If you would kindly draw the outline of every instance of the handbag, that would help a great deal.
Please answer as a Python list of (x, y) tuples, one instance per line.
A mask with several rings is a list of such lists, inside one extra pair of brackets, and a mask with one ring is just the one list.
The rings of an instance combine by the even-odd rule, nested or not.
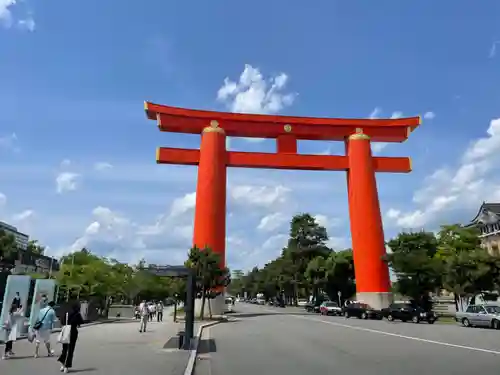
[(29, 329), (28, 332), (27, 338), (30, 343), (32, 343), (34, 341), (36, 334), (34, 330), (33, 329)]
[(57, 342), (63, 344), (68, 344), (70, 341), (71, 326), (68, 323), (68, 313), (66, 313), (66, 319), (65, 323), (66, 323), (62, 328), (58, 336)]
[(48, 309), (41, 320), (37, 320), (33, 326), (34, 331), (35, 330), (39, 330), (42, 327), (43, 323), (44, 320), (48, 313), (51, 309)]

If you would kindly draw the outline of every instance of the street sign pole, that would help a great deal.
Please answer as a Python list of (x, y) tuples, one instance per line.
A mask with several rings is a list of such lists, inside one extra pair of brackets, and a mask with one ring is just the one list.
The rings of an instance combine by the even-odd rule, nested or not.
[(341, 301), (341, 295), (342, 295), (341, 291), (338, 291), (338, 297), (339, 307), (340, 307), (342, 306)]

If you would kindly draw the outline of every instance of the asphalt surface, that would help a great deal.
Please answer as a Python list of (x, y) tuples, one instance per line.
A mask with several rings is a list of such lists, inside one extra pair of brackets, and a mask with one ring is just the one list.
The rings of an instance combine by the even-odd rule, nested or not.
[[(138, 375), (142, 374), (153, 375), (183, 375), (188, 361), (189, 352), (169, 347), (165, 348), (165, 344), (182, 329), (184, 325), (171, 322), (172, 317), (165, 313), (164, 323), (150, 322), (146, 333), (138, 333), (139, 322), (125, 322), (107, 323), (81, 328), (75, 351), (73, 372), (97, 375)], [(0, 375), (22, 375), (26, 374), (49, 375), (59, 373), (60, 365), (56, 360), (61, 350), (61, 345), (55, 344), (57, 334), (53, 334), (54, 348), (56, 352), (55, 358), (45, 357), (45, 347), (40, 348), (41, 358), (33, 359), (34, 346), (26, 340), (17, 341), (14, 345), (15, 357), (4, 361), (0, 360)], [(199, 329), (197, 323), (195, 330)], [(3, 344), (0, 348), (3, 352)]]
[(479, 370), (484, 373), (498, 373), (500, 366), (500, 331), (475, 328), (466, 328), (453, 324), (419, 324), (396, 322), (359, 320), (305, 313), (302, 309), (290, 308), (284, 309), (243, 304), (236, 304), (232, 322), (219, 324), (204, 331), (201, 349), (195, 371), (197, 375), (227, 375), (274, 374), (301, 375), (307, 374), (380, 375), (396, 374), (415, 375), (427, 374), (454, 375), (475, 373)]

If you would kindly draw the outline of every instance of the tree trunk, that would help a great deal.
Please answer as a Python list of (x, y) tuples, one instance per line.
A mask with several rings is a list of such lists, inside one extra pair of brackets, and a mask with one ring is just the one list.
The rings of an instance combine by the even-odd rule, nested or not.
[(212, 319), (212, 315), (211, 302), (212, 299), (210, 297), (208, 300), (209, 317), (211, 319)]
[(204, 311), (206, 299), (206, 291), (207, 290), (203, 289), (202, 294), (202, 303), (200, 311), (200, 319), (203, 320), (204, 318)]

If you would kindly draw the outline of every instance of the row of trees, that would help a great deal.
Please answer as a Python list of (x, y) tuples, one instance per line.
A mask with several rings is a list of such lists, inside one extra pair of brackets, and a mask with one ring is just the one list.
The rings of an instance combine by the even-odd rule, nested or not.
[(480, 295), (486, 299), (490, 296), (496, 299), (496, 295), (488, 292), (500, 290), (500, 257), (496, 254), (490, 254), (486, 249), (482, 248), (478, 230), (473, 227), (466, 227), (456, 224), (443, 226), (438, 233), (422, 231), (416, 232), (403, 232), (387, 243), (392, 252), (387, 255), (387, 261), (397, 277), (397, 281), (394, 286), (396, 291), (413, 299), (422, 301), (422, 304), (429, 303), (429, 296), (434, 293), (439, 293), (443, 290), (450, 292), (454, 297), (457, 310), (461, 311), (470, 303), (474, 303), (475, 298)]
[[(74, 252), (62, 257), (59, 262), (60, 266), (58, 271), (42, 274), (38, 272), (28, 273), (34, 278), (53, 278), (57, 280), (59, 287), (59, 300), (90, 299), (100, 301), (103, 308), (111, 303), (138, 303), (141, 299), (152, 300), (164, 300), (168, 298), (175, 298), (179, 300), (184, 300), (186, 295), (186, 280), (181, 278), (161, 277), (150, 271), (144, 259), (134, 265), (124, 264), (115, 259), (105, 258), (92, 253), (89, 249), (84, 248), (79, 251)], [(219, 268), (220, 260), (219, 255), (213, 252), (209, 248), (201, 249), (194, 247), (189, 252), (185, 265), (194, 269), (197, 276), (196, 291), (202, 299), (201, 315), (204, 316), (205, 304), (206, 300), (215, 297), (214, 290), (220, 290), (223, 286), (228, 285), (230, 280), (227, 268)], [(20, 253), (13, 235), (0, 230), (0, 261), (5, 271), (11, 270)], [(43, 254), (45, 249), (35, 241), (29, 241), (27, 252), (38, 254)], [(210, 305), (209, 310), (211, 316)]]
[(355, 290), (353, 255), (351, 249), (334, 251), (327, 246), (328, 236), (326, 228), (320, 225), (312, 215), (306, 213), (294, 216), (290, 224), (289, 239), (286, 247), (281, 250), (281, 255), (261, 268), (256, 267), (245, 274), (240, 270), (233, 271), (232, 280), (229, 290), (232, 294), (254, 296), (258, 293), (264, 293), (267, 298), (284, 297), (288, 303), (297, 303), (298, 298), (305, 298), (311, 295), (315, 297), (322, 293), (335, 300), (340, 296), (347, 299), (354, 294)]
[[(432, 296), (447, 291), (454, 297), (457, 310), (462, 310), (480, 294), (484, 299), (496, 297), (495, 293), (488, 293), (500, 289), (500, 256), (490, 253), (481, 246), (480, 233), (476, 228), (456, 224), (442, 226), (438, 233), (425, 231), (403, 232), (386, 243), (390, 249), (385, 260), (398, 280), (393, 283), (393, 291), (403, 297), (415, 300), (425, 308), (432, 307)], [(355, 292), (355, 286), (353, 256), (351, 249), (334, 251), (326, 246), (328, 238), (326, 230), (309, 214), (301, 214), (293, 217), (291, 222), (288, 245), (282, 251), (279, 257), (260, 268), (255, 267), (246, 274), (239, 270), (234, 271), (230, 292), (236, 295), (254, 296), (258, 293), (264, 293), (267, 298), (283, 295), (293, 304), (299, 297), (317, 296), (320, 291), (327, 294), (330, 299), (336, 300), (340, 294), (342, 300), (351, 298)]]

